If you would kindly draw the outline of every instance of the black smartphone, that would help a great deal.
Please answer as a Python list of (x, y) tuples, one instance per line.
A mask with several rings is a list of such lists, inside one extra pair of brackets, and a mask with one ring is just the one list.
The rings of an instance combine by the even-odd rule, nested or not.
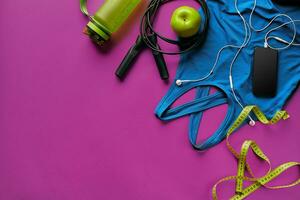
[(255, 50), (254, 54), (253, 67), (253, 75), (252, 79), (253, 87), (253, 92), (255, 96), (260, 97), (274, 97), (276, 94), (277, 89), (278, 65), (278, 51), (270, 48), (257, 47)]

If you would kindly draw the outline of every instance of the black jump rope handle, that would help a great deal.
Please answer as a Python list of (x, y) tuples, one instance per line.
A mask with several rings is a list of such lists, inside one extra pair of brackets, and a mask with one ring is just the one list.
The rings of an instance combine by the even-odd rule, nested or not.
[[(145, 45), (142, 37), (139, 35), (135, 43), (129, 50), (119, 66), (115, 73), (115, 75), (121, 79), (124, 79), (127, 73), (131, 68), (132, 67), (135, 60), (143, 48), (145, 48)], [(165, 80), (169, 78), (169, 76), (165, 61), (162, 53), (157, 52), (153, 50), (152, 49), (152, 53), (154, 57), (156, 64), (160, 74), (161, 79)], [(157, 40), (155, 35), (152, 35), (149, 37), (153, 42)], [(157, 46), (159, 48), (158, 43)]]
[(126, 75), (130, 68), (132, 67), (133, 63), (138, 55), (145, 46), (143, 40), (141, 36), (138, 36), (138, 37), (135, 43), (129, 50), (119, 66), (115, 73), (115, 75), (121, 79), (123, 79)]
[[(160, 76), (162, 80), (167, 80), (169, 77), (169, 75), (165, 60), (162, 53), (158, 52), (154, 50), (152, 50), (152, 53), (154, 57)], [(157, 36), (153, 34), (149, 37), (149, 38), (153, 44), (156, 44), (156, 48), (159, 49), (161, 49), (160, 48), (157, 42)]]

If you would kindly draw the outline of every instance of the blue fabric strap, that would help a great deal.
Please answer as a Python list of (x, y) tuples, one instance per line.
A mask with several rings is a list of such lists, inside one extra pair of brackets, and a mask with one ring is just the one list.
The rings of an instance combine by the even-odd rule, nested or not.
[[(230, 124), (234, 117), (234, 106), (232, 106), (232, 102), (230, 98), (225, 98), (225, 102), (223, 103), (228, 103), (228, 109), (227, 114), (224, 120), (220, 126), (217, 131), (210, 136), (207, 140), (203, 142), (197, 143), (197, 140), (199, 132), (199, 127), (202, 119), (203, 113), (203, 112), (192, 113), (190, 116), (189, 125), (189, 138), (190, 142), (195, 149), (197, 150), (201, 150), (201, 151), (209, 148), (221, 142), (227, 131), (231, 124)], [(202, 97), (203, 93), (203, 92), (202, 88), (198, 88), (196, 95), (196, 99)], [(217, 104), (214, 106), (220, 105), (222, 104)]]
[(194, 148), (199, 150), (203, 150), (208, 148), (218, 143), (222, 140), (222, 136), (226, 133), (226, 128), (228, 128), (233, 117), (233, 111), (234, 107), (230, 105), (226, 117), (221, 125), (217, 131), (209, 138), (203, 143), (197, 144), (197, 139), (199, 126), (204, 112), (205, 110), (230, 102), (226, 96), (223, 92), (218, 91), (213, 94), (209, 94), (210, 86), (197, 86), (196, 89), (196, 94), (195, 99), (189, 102), (173, 108), (170, 107), (177, 99), (192, 88), (182, 91), (173, 90), (167, 95), (165, 97), (158, 106), (155, 112), (157, 117), (162, 120), (170, 120), (178, 118), (183, 116), (190, 115), (189, 132), (189, 139)]
[[(158, 106), (155, 112), (157, 117), (162, 120), (170, 120), (174, 119), (194, 113), (202, 112), (203, 111), (216, 106), (226, 103), (226, 99), (223, 93), (221, 92), (217, 92), (211, 95), (208, 95), (209, 91), (209, 90), (208, 86), (204, 89), (202, 88), (197, 90), (196, 98), (192, 101), (176, 107), (174, 108), (170, 108), (173, 103), (182, 95), (181, 93), (177, 95), (177, 98), (167, 98), (166, 100), (161, 102)], [(170, 97), (173, 97), (173, 95), (170, 95)], [(168, 100), (171, 99), (173, 100)]]

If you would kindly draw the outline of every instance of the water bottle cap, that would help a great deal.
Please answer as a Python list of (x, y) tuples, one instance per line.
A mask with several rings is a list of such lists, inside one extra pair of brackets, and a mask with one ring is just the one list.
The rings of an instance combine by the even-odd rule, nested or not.
[(100, 45), (101, 45), (110, 38), (110, 33), (105, 30), (108, 30), (104, 27), (99, 25), (99, 24), (92, 21), (90, 21), (87, 25), (87, 33), (93, 41)]

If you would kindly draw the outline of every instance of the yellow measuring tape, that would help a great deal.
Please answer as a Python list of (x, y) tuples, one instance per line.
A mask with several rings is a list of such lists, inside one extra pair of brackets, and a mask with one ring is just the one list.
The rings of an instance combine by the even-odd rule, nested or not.
[[(243, 109), (241, 113), (230, 128), (227, 133), (226, 144), (229, 150), (238, 160), (238, 170), (236, 176), (228, 176), (220, 180), (213, 186), (212, 195), (214, 200), (217, 200), (217, 187), (220, 183), (231, 180), (235, 180), (236, 184), (235, 195), (229, 200), (241, 200), (243, 199), (258, 189), (262, 186), (271, 189), (275, 189), (286, 188), (294, 186), (300, 183), (300, 179), (299, 179), (292, 183), (287, 185), (277, 186), (267, 186), (266, 184), (285, 171), (290, 168), (296, 166), (300, 166), (300, 162), (288, 162), (283, 164), (272, 170), (271, 163), (266, 155), (262, 151), (258, 145), (252, 140), (246, 140), (243, 144), (239, 153), (230, 145), (229, 141), (229, 137), (246, 119), (249, 115), (251, 111), (255, 114), (259, 121), (265, 124), (275, 124), (280, 120), (290, 118), (286, 111), (280, 111), (276, 112), (272, 119), (268, 120), (261, 110), (256, 106), (248, 106)], [(255, 177), (255, 176), (246, 160), (246, 156), (250, 149), (261, 159), (265, 161), (269, 165), (269, 169), (265, 176), (259, 177)], [(254, 182), (249, 187), (243, 188), (243, 181), (247, 181)], [(244, 175), (246, 169), (252, 177), (248, 177)]]

